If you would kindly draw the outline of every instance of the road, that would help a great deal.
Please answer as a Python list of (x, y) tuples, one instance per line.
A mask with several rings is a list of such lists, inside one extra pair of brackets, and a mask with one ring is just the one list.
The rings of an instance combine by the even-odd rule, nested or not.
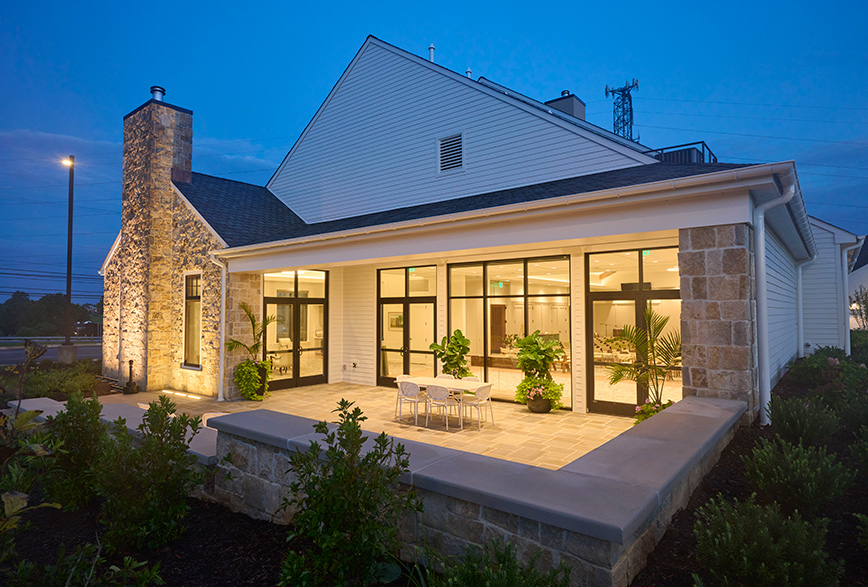
[[(0, 366), (13, 365), (23, 363), (25, 356), (25, 352), (23, 346), (22, 348), (6, 349), (0, 349)], [(102, 351), (101, 344), (82, 344), (77, 346), (77, 359), (100, 359), (102, 356)], [(49, 359), (57, 361), (58, 351), (56, 347), (49, 349), (39, 360)]]

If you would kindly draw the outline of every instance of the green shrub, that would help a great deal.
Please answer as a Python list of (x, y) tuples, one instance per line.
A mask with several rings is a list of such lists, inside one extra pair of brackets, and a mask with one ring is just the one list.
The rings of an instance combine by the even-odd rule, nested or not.
[[(234, 378), (235, 383), (243, 397), (249, 400), (261, 401), (269, 395), (267, 389), (267, 383), (270, 379), (272, 366), (271, 361), (246, 360), (238, 364), (235, 371)], [(261, 393), (263, 389), (263, 374), (266, 383), (265, 388), (265, 393)]]
[(127, 428), (124, 419), (120, 418), (109, 427), (113, 437), (107, 437), (94, 467), (94, 477), (97, 493), (104, 498), (102, 509), (108, 545), (115, 549), (133, 545), (139, 548), (157, 548), (184, 532), (183, 519), (188, 511), (187, 495), (203, 477), (197, 466), (196, 457), (187, 452), (189, 446), (188, 431), (191, 439), (200, 429), (200, 417), (192, 418), (185, 414), (175, 415), (175, 404), (165, 396), (160, 396), (158, 401), (151, 402), (138, 429), (142, 439), (137, 442)]
[[(72, 365), (48, 364), (39, 366), (25, 375), (24, 380), (25, 398), (48, 397), (61, 401), (65, 401), (75, 392), (91, 394), (97, 381), (92, 361), (79, 361)], [(11, 372), (2, 378), (2, 385), (8, 389), (14, 389), (13, 379), (18, 377)]]
[(290, 542), (306, 547), (303, 554), (289, 553), (282, 569), (280, 585), (290, 586), (313, 585), (347, 585), (366, 584), (396, 567), (380, 564), (397, 550), (397, 521), (404, 512), (422, 509), (414, 491), (397, 490), (397, 479), (409, 470), (409, 457), (402, 444), (397, 444), (384, 433), (377, 436), (370, 450), (362, 451), (367, 438), (362, 434), (361, 423), (366, 419), (359, 408), (352, 408), (353, 403), (341, 398), (335, 411), (339, 413), (338, 427), (332, 430), (324, 420), (313, 426), (317, 433), (325, 435), (325, 450), (314, 440), (306, 452), (298, 451), (290, 457), (290, 470), (297, 480), (291, 484), (292, 498), (284, 501), (284, 506), (297, 508), (293, 521), (295, 533), (290, 535)]
[(851, 349), (851, 359), (857, 364), (868, 364), (868, 330), (862, 329), (854, 329), (850, 331)]
[(496, 540), (486, 545), (482, 554), (469, 549), (458, 565), (447, 567), (441, 576), (437, 577), (432, 573), (428, 573), (428, 586), (436, 587), (569, 587), (570, 569), (563, 563), (556, 569), (544, 572), (537, 569), (537, 564), (541, 551), (534, 556), (526, 566), (521, 564), (516, 556), (514, 548), (510, 543), (502, 544)]
[(50, 565), (38, 565), (29, 561), (21, 561), (18, 565), (0, 572), (0, 578), (7, 587), (31, 587), (36, 584), (42, 587), (60, 587), (93, 585), (99, 587), (145, 587), (151, 585), (164, 585), (163, 581), (159, 574), (159, 563), (149, 568), (145, 562), (139, 562), (130, 557), (124, 557), (122, 568), (115, 565), (106, 566), (106, 560), (101, 555), (101, 546), (87, 543), (83, 546), (78, 546), (74, 552), (67, 554), (63, 544), (58, 548), (57, 563)]
[(837, 585), (844, 566), (840, 562), (829, 560), (824, 550), (828, 521), (823, 519), (812, 522), (804, 520), (796, 512), (790, 519), (782, 514), (777, 504), (762, 506), (749, 501), (729, 503), (719, 495), (697, 511), (694, 532), (697, 542), (698, 559), (720, 585), (728, 586), (775, 587), (824, 587)]
[(466, 356), (470, 351), (470, 340), (466, 338), (460, 330), (456, 329), (449, 338), (444, 336), (439, 345), (435, 342), (430, 344), (429, 349), (433, 351), (437, 359), (441, 362), (443, 374), (450, 374), (459, 379), (472, 376), (474, 375), (467, 366), (467, 361)]
[(648, 419), (654, 415), (675, 404), (673, 401), (669, 400), (663, 403), (652, 403), (651, 398), (647, 398), (645, 403), (636, 407), (634, 417), (635, 420), (633, 424), (634, 426)]
[(868, 473), (868, 426), (862, 426), (856, 436), (856, 438), (850, 447), (850, 452), (852, 456), (857, 462), (863, 471), (863, 472)]
[(851, 434), (855, 434), (862, 426), (868, 426), (868, 395), (866, 391), (867, 383), (864, 387), (861, 382), (855, 384), (828, 386), (828, 388), (817, 392), (816, 397), (819, 402), (833, 410), (840, 420), (841, 429)]
[(837, 429), (839, 420), (833, 411), (816, 403), (799, 398), (784, 399), (779, 397), (774, 397), (767, 408), (769, 416), (776, 432), (781, 438), (793, 444), (817, 445), (824, 444)]
[(54, 501), (60, 502), (66, 509), (74, 510), (87, 505), (96, 493), (93, 478), (93, 466), (97, 459), (106, 436), (108, 426), (101, 421), (101, 405), (95, 396), (85, 401), (81, 392), (73, 392), (64, 409), (53, 420), (50, 427), (51, 434), (65, 447), (58, 452), (55, 460), (56, 467), (52, 474), (48, 476), (46, 486), (48, 493)]
[(789, 364), (788, 369), (791, 377), (810, 388), (816, 387), (833, 381), (837, 376), (841, 362), (847, 363), (846, 353), (838, 347), (826, 346), (820, 346), (811, 355)]
[(854, 514), (854, 516), (857, 520), (859, 527), (858, 529), (857, 540), (862, 547), (868, 551), (868, 515), (862, 514)]
[(777, 437), (773, 442), (762, 438), (749, 456), (741, 457), (745, 464), (747, 477), (761, 492), (783, 505), (787, 505), (810, 516), (816, 514), (820, 505), (834, 500), (841, 496), (852, 483), (856, 474), (837, 462), (834, 455), (828, 455), (825, 447), (805, 447), (801, 445), (794, 445)]

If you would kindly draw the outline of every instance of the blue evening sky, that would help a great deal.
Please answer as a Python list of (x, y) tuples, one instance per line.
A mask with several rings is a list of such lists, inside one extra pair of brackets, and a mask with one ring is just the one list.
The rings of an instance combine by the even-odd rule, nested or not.
[(536, 99), (549, 100), (567, 88), (588, 103), (588, 121), (612, 130), (612, 103), (602, 89), (636, 77), (641, 85), (634, 95), (635, 129), (644, 144), (656, 148), (704, 139), (723, 162), (795, 161), (809, 213), (858, 234), (868, 233), (868, 34), (868, 2), (844, 0), (829, 2), (598, 2), (594, 3), (372, 2), (179, 2), (6, 2), (0, 19), (0, 302), (18, 288), (36, 297), (64, 289), (66, 248), (67, 169), (58, 160), (72, 153), (76, 157), (73, 293), (76, 303), (95, 302), (102, 291), (97, 271), (120, 227), (122, 117), (150, 98), (151, 84), (167, 88), (166, 102), (194, 110), (193, 170), (264, 185), (369, 34), (426, 58), (429, 43), (436, 44), (436, 62), (462, 74), (470, 66), (474, 78), (483, 76)]

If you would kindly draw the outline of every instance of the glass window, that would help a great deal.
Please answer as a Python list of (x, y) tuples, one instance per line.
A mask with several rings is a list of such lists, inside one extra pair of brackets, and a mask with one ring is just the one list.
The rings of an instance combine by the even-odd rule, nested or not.
[(298, 270), (298, 283), (299, 297), (314, 298), (324, 298), (326, 294), (325, 295), (326, 271), (302, 270)]
[(539, 259), (528, 261), (528, 294), (570, 295), (570, 272), (569, 259)]
[(488, 293), (492, 296), (511, 296), (524, 294), (524, 263), (494, 263), (489, 263), (487, 267), (489, 288)]
[(264, 297), (294, 297), (295, 293), (295, 271), (284, 271), (277, 273), (266, 273), (264, 283)]
[(389, 297), (405, 297), (405, 268), (400, 269), (392, 269), (380, 270), (380, 297), (388, 298)]
[(185, 298), (184, 365), (200, 367), (201, 312), (201, 275), (188, 275), (185, 279)]
[[(589, 288), (591, 292), (598, 291), (639, 291), (639, 251), (625, 251), (624, 252), (589, 254)], [(641, 289), (648, 289), (646, 286)]]
[(436, 266), (427, 266), (423, 267), (411, 267), (407, 269), (409, 286), (409, 296), (414, 297), (427, 297), (436, 296), (436, 284), (437, 280), (436, 273)]
[(680, 278), (678, 263), (678, 248), (668, 248), (666, 249), (651, 249), (642, 251), (643, 269), (643, 278), (646, 283), (651, 283), (650, 288), (654, 290), (671, 290), (680, 288)]
[(450, 268), (450, 296), (454, 297), (465, 296), (482, 296), (484, 292), (483, 289), (483, 266), (481, 265), (461, 266), (454, 266)]
[[(470, 340), (470, 357), (472, 366), (474, 355), (481, 358), (484, 354), (484, 331), (483, 298), (475, 299), (454, 299), (450, 301), (451, 330), (461, 330), (463, 335)], [(481, 366), (481, 360), (477, 363)]]

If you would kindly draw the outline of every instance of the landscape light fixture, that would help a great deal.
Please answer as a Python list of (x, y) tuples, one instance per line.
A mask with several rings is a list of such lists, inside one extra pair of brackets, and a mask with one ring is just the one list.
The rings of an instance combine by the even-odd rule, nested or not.
[(61, 162), (69, 168), (68, 205), (68, 223), (67, 256), (66, 295), (65, 328), (65, 341), (58, 350), (58, 358), (59, 362), (68, 364), (73, 363), (76, 359), (76, 349), (71, 340), (72, 323), (71, 292), (72, 258), (73, 212), (74, 174), (75, 161), (74, 156), (71, 155)]

